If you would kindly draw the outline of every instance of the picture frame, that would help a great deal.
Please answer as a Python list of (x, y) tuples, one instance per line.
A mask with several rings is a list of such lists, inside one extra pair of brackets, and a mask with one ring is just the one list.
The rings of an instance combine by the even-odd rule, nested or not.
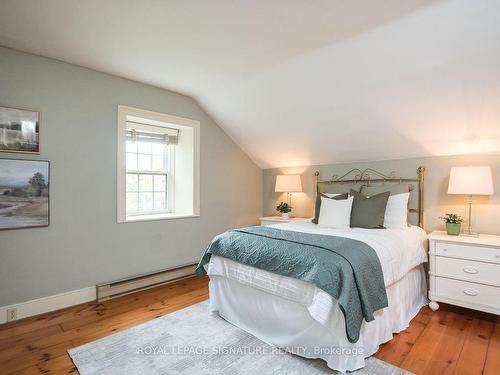
[(9, 158), (0, 158), (0, 231), (5, 230), (30, 228), (41, 227), (48, 227), (50, 223), (50, 162), (46, 160), (18, 159)]
[(40, 126), (41, 116), (40, 112), (28, 109), (0, 105), (0, 152), (17, 153), (40, 154)]

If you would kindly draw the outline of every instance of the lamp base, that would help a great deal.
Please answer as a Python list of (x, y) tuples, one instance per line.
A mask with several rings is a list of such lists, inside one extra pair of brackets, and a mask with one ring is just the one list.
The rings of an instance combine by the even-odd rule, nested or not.
[(479, 237), (479, 233), (473, 232), (471, 228), (472, 226), (472, 221), (471, 217), (472, 205), (473, 201), (472, 199), (472, 195), (468, 195), (467, 201), (468, 207), (468, 226), (467, 230), (463, 230), (465, 231), (459, 235), (469, 237)]

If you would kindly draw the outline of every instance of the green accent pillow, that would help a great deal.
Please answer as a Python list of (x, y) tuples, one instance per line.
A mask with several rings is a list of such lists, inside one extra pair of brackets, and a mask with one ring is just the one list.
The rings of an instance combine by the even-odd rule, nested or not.
[(337, 195), (333, 197), (330, 197), (324, 194), (320, 193), (318, 193), (316, 198), (315, 209), (315, 214), (313, 219), (312, 220), (313, 223), (318, 224), (320, 211), (321, 203), (321, 197), (338, 200), (343, 200), (348, 198), (348, 193), (345, 193)]
[(385, 212), (388, 199), (390, 195), (390, 191), (388, 191), (368, 197), (351, 189), (350, 193), (354, 198), (351, 213), (351, 219), (350, 226), (371, 229), (383, 228)]

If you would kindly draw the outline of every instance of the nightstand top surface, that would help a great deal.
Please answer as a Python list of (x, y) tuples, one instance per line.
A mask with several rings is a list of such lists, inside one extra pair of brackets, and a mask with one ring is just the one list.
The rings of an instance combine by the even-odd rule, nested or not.
[(266, 217), (260, 217), (259, 220), (264, 221), (286, 222), (300, 221), (304, 221), (311, 220), (311, 218), (293, 217), (292, 217), (288, 219), (282, 219), (281, 216), (270, 216)]
[(485, 234), (481, 234), (477, 237), (464, 236), (460, 235), (449, 235), (444, 231), (434, 231), (427, 236), (431, 240), (437, 240), (451, 242), (471, 244), (485, 245), (496, 246), (500, 246), (500, 236), (496, 235)]

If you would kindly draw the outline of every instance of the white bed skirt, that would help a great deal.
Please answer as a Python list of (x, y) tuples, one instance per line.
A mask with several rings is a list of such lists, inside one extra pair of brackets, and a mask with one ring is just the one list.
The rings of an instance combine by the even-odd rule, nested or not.
[(334, 300), (335, 306), (331, 309), (328, 323), (322, 322), (311, 309), (295, 301), (249, 286), (227, 277), (216, 275), (210, 275), (209, 291), (210, 295), (210, 310), (219, 314), (222, 318), (252, 334), (267, 343), (284, 349), (307, 358), (320, 358), (326, 361), (329, 367), (342, 372), (351, 371), (364, 367), (366, 358), (378, 351), (379, 345), (392, 339), (392, 335), (407, 328), (411, 320), (427, 302), (425, 276), (423, 265), (411, 269), (401, 280), (387, 287), (389, 307), (375, 312), (375, 321), (362, 323), (360, 338), (357, 343), (350, 343), (347, 339), (345, 329), (345, 320), (340, 309)]

